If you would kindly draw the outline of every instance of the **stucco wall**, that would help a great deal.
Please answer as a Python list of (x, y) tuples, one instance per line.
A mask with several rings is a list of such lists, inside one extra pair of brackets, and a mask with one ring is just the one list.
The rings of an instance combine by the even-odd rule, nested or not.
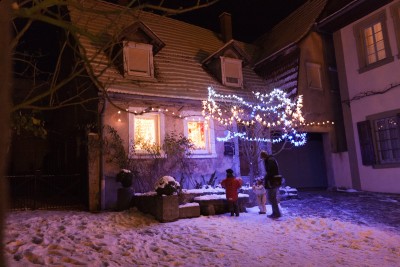
[(334, 175), (334, 186), (338, 188), (345, 188), (347, 189), (352, 188), (351, 173), (350, 174), (349, 157), (348, 152), (343, 152), (339, 153), (332, 153), (332, 159), (331, 157), (332, 162), (332, 166)]
[[(217, 184), (223, 179), (224, 179), (226, 174), (225, 170), (231, 168), (236, 171), (236, 175), (240, 175), (237, 170), (240, 170), (238, 156), (224, 156), (224, 143), (216, 141), (215, 142), (216, 157), (198, 158), (194, 158), (197, 167), (192, 170), (193, 179), (181, 187), (186, 188), (193, 188), (195, 179), (197, 181), (203, 181), (202, 175), (205, 181), (208, 181), (212, 173), (216, 170)], [(129, 133), (129, 114), (125, 112), (118, 113), (118, 109), (109, 103), (107, 102), (104, 116), (103, 124), (111, 126), (118, 131), (118, 133), (123, 140), (126, 149), (128, 149)], [(114, 209), (117, 199), (116, 192), (120, 185), (115, 182), (115, 176), (119, 170), (118, 166), (110, 164), (104, 161), (103, 173), (104, 181), (104, 196), (106, 204), (105, 209)], [(167, 115), (164, 118), (165, 134), (174, 131), (177, 133), (183, 133), (184, 130), (183, 119), (178, 118)], [(214, 128), (215, 137), (220, 137), (224, 136), (224, 129), (215, 123)], [(117, 104), (127, 108), (130, 106), (137, 106), (140, 104), (117, 102)], [(169, 108), (171, 114), (173, 108)], [(196, 110), (201, 112), (201, 109)], [(178, 179), (180, 177), (174, 177)]]
[[(363, 73), (359, 74), (358, 70), (359, 68), (357, 56), (356, 42), (353, 30), (353, 25), (366, 18), (366, 17), (340, 30), (343, 49), (343, 58), (346, 70), (348, 90), (350, 99), (360, 93), (371, 91), (379, 92), (388, 88), (393, 84), (398, 84), (400, 81), (400, 60), (394, 33), (394, 28), (389, 6), (393, 5), (390, 4), (375, 12), (376, 13), (386, 9), (387, 25), (390, 45), (394, 61), (390, 63)], [(392, 193), (400, 193), (400, 168), (382, 168), (378, 169), (371, 166), (366, 166), (362, 165), (357, 127), (357, 122), (366, 120), (366, 117), (375, 114), (400, 108), (400, 88), (398, 87), (383, 94), (377, 94), (352, 101), (350, 105), (353, 128), (353, 133), (355, 138), (357, 159), (356, 163), (359, 169), (361, 185), (361, 189), (367, 191), (385, 192)]]
[[(298, 91), (299, 95), (303, 95), (303, 114), (305, 114), (307, 121), (325, 121), (334, 119), (334, 110), (331, 90), (331, 86), (328, 81), (326, 70), (327, 67), (324, 58), (324, 53), (322, 39), (316, 32), (312, 32), (300, 43), (301, 50), (299, 74)], [(317, 64), (321, 66), (322, 90), (310, 88), (308, 84), (307, 73), (307, 64), (311, 64)], [(318, 131), (328, 132), (328, 129), (318, 129)]]
[[(324, 45), (321, 35), (311, 32), (300, 44), (301, 51), (299, 79), (299, 94), (304, 96), (304, 105), (303, 112), (307, 122), (319, 122), (334, 121), (336, 125), (315, 126), (306, 128), (306, 132), (314, 132), (323, 133), (324, 139), (324, 153), (326, 169), (326, 175), (328, 183), (328, 187), (342, 187), (351, 188), (351, 178), (349, 164), (346, 157), (346, 153), (337, 153), (338, 145), (337, 141), (338, 135), (342, 129), (335, 129), (340, 126), (340, 96), (333, 84), (331, 83), (328, 71), (329, 64), (326, 60), (326, 53), (329, 53)], [(318, 64), (321, 66), (321, 72), (322, 90), (309, 88), (307, 74), (307, 63)]]

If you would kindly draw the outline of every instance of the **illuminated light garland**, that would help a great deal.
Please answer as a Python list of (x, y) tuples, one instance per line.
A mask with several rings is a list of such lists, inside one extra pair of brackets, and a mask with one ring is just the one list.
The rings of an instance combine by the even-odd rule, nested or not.
[(315, 122), (310, 122), (299, 124), (302, 126), (327, 126), (334, 125), (336, 124), (332, 121), (331, 121), (327, 120), (329, 121)]
[[(245, 101), (244, 99), (235, 95), (226, 95), (218, 94), (213, 88), (208, 87), (208, 99), (203, 101), (203, 116), (207, 119), (214, 119), (224, 126), (232, 125), (234, 121), (241, 124), (248, 126), (258, 123), (269, 128), (276, 126), (281, 133), (280, 137), (272, 138), (268, 138), (248, 137), (245, 133), (235, 132), (228, 132), (228, 136), (221, 138), (217, 138), (218, 141), (226, 141), (236, 137), (249, 141), (268, 142), (277, 143), (283, 141), (288, 141), (297, 147), (306, 144), (306, 133), (298, 133), (294, 126), (305, 123), (301, 110), (303, 105), (301, 95), (294, 99), (290, 99), (285, 92), (279, 89), (275, 89), (268, 94), (262, 94), (258, 92), (252, 92), (255, 98), (254, 102)], [(227, 105), (232, 104), (233, 106), (229, 108), (221, 108), (217, 102), (223, 105)], [(253, 103), (258, 100), (257, 104)], [(249, 110), (246, 114), (245, 110)]]
[[(210, 86), (208, 89), (208, 100), (203, 101), (203, 105), (202, 116), (204, 117), (205, 127), (208, 128), (210, 118), (218, 121), (221, 125), (228, 126), (232, 125), (236, 122), (249, 126), (258, 123), (266, 127), (271, 128), (281, 126), (279, 130), (283, 132), (279, 138), (250, 138), (244, 133), (234, 133), (230, 132), (226, 137), (216, 137), (217, 141), (227, 141), (236, 137), (249, 141), (269, 142), (276, 143), (286, 140), (289, 141), (296, 146), (300, 146), (306, 144), (306, 133), (297, 133), (295, 127), (306, 126), (327, 126), (334, 125), (334, 121), (314, 122), (306, 122), (302, 115), (302, 96), (300, 95), (297, 99), (293, 100), (287, 97), (285, 92), (279, 89), (275, 89), (269, 94), (253, 93), (254, 97), (261, 103), (256, 104), (246, 101), (242, 98), (235, 95), (225, 95), (217, 94)], [(140, 115), (148, 113), (157, 112), (177, 118), (188, 120), (190, 117), (199, 116), (198, 114), (192, 115), (183, 115), (167, 109), (159, 108), (155, 108), (150, 106), (140, 111), (125, 109), (127, 112), (131, 112), (135, 115)], [(220, 102), (226, 100), (235, 101), (235, 105), (229, 108), (222, 108), (218, 106), (215, 99)], [(121, 122), (120, 115), (122, 111), (118, 111), (118, 122)], [(192, 118), (192, 120), (202, 120), (199, 118)], [(251, 111), (246, 113), (246, 109)], [(227, 116), (230, 112), (231, 116)]]
[[(181, 113), (177, 112), (171, 111), (168, 109), (158, 108), (154, 108), (150, 106), (151, 107), (144, 108), (140, 111), (136, 110), (132, 110), (126, 109), (124, 110), (128, 113), (132, 113), (134, 115), (141, 115), (149, 113), (154, 113), (154, 112), (158, 113), (162, 113), (168, 116), (171, 116), (176, 118), (187, 119), (191, 117), (198, 117), (202, 115), (198, 114), (192, 114), (182, 115)], [(120, 110), (116, 113), (119, 115), (121, 114), (121, 110)]]
[(247, 141), (268, 142), (274, 143), (278, 143), (285, 140), (286, 139), (290, 140), (290, 142), (296, 146), (301, 146), (305, 144), (306, 142), (306, 133), (295, 133), (294, 135), (284, 134), (281, 137), (277, 138), (250, 138), (246, 136), (246, 133), (241, 133), (228, 131), (228, 134), (224, 137), (216, 137), (217, 141), (224, 142), (226, 142), (232, 139), (237, 137)]
[[(136, 116), (142, 115), (150, 113), (163, 113), (164, 115), (173, 117), (176, 119), (180, 119), (196, 121), (204, 121), (204, 126), (206, 129), (209, 128), (209, 120), (204, 118), (201, 114), (198, 113), (194, 114), (185, 113), (185, 115), (182, 115), (182, 113), (171, 111), (167, 108), (155, 108), (150, 106), (146, 108), (144, 108), (140, 111), (136, 110), (125, 109), (126, 112), (132, 114)], [(121, 116), (123, 109), (116, 111), (117, 115), (117, 123), (122, 123)]]

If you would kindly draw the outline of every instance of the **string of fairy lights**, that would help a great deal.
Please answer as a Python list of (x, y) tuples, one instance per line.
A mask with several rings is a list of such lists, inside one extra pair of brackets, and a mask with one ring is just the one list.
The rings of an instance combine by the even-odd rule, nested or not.
[(268, 93), (263, 94), (258, 92), (253, 92), (254, 102), (247, 101), (236, 95), (225, 95), (217, 93), (212, 87), (208, 87), (208, 99), (203, 101), (203, 115), (206, 120), (212, 119), (225, 126), (234, 125), (240, 125), (254, 127), (258, 124), (270, 129), (279, 131), (280, 135), (268, 138), (257, 136), (249, 136), (245, 131), (241, 132), (229, 131), (225, 137), (218, 137), (217, 141), (227, 141), (236, 137), (249, 141), (268, 142), (277, 143), (286, 140), (296, 146), (300, 146), (306, 144), (306, 133), (299, 132), (296, 128), (306, 122), (302, 114), (303, 100), (301, 95), (293, 99), (288, 97), (284, 91), (279, 89), (275, 89)]
[[(234, 138), (240, 138), (248, 141), (267, 142), (276, 143), (284, 141), (288, 141), (295, 146), (300, 146), (306, 144), (306, 133), (299, 131), (305, 126), (309, 127), (318, 126), (327, 126), (334, 125), (334, 121), (306, 122), (302, 114), (303, 100), (302, 94), (294, 98), (289, 98), (284, 90), (275, 89), (268, 93), (252, 92), (253, 99), (247, 101), (240, 97), (234, 94), (228, 94), (226, 95), (217, 93), (212, 87), (208, 87), (208, 96), (207, 100), (202, 101), (202, 116), (206, 124), (211, 119), (223, 126), (231, 129), (236, 128), (228, 126), (240, 125), (246, 127), (254, 127), (258, 125), (265, 127), (274, 132), (274, 136), (269, 138), (249, 136), (246, 131), (240, 132), (231, 130), (223, 137), (216, 137), (217, 141), (227, 141)], [(156, 112), (182, 119), (202, 120), (198, 115), (192, 115), (164, 108), (147, 107), (140, 110), (125, 110), (137, 115), (142, 115), (147, 113)], [(277, 131), (280, 134), (276, 135)]]
[[(138, 112), (137, 108), (135, 111), (130, 111), (129, 109), (125, 109), (126, 112), (130, 112), (134, 114), (135, 115), (143, 115), (143, 114), (156, 112), (165, 114), (167, 116), (172, 116), (172, 117), (184, 119), (189, 120), (189, 119), (196, 120), (200, 120), (197, 114), (187, 114), (183, 115), (179, 112), (176, 112), (171, 110), (167, 108), (155, 108), (152, 107), (148, 108), (144, 108)], [(328, 121), (303, 122), (305, 123), (303, 123), (298, 124), (301, 126), (328, 126), (336, 124), (332, 121), (326, 120)], [(122, 114), (123, 111), (119, 110), (116, 114)], [(119, 117), (118, 121), (122, 121)], [(195, 118), (189, 118), (191, 117), (197, 117)]]

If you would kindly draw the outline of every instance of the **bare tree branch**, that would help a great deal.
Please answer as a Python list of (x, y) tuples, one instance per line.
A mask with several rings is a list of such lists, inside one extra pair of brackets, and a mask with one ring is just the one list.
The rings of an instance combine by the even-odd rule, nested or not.
[(215, 4), (215, 3), (219, 2), (219, 0), (215, 0), (205, 1), (198, 0), (197, 3), (196, 3), (191, 6), (185, 7), (181, 6), (177, 8), (173, 8), (165, 6), (165, 1), (161, 1), (158, 5), (153, 4), (145, 3), (139, 6), (140, 9), (148, 9), (155, 10), (162, 13), (163, 15), (168, 16), (176, 15), (195, 10), (208, 7)]

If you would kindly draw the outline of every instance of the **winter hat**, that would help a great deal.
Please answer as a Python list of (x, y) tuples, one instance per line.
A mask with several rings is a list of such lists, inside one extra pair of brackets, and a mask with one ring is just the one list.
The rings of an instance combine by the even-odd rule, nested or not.
[(265, 150), (261, 151), (260, 156), (263, 158), (267, 158), (269, 156), (267, 151), (263, 151)]
[(227, 169), (226, 171), (227, 175), (233, 175), (233, 170), (231, 169)]

